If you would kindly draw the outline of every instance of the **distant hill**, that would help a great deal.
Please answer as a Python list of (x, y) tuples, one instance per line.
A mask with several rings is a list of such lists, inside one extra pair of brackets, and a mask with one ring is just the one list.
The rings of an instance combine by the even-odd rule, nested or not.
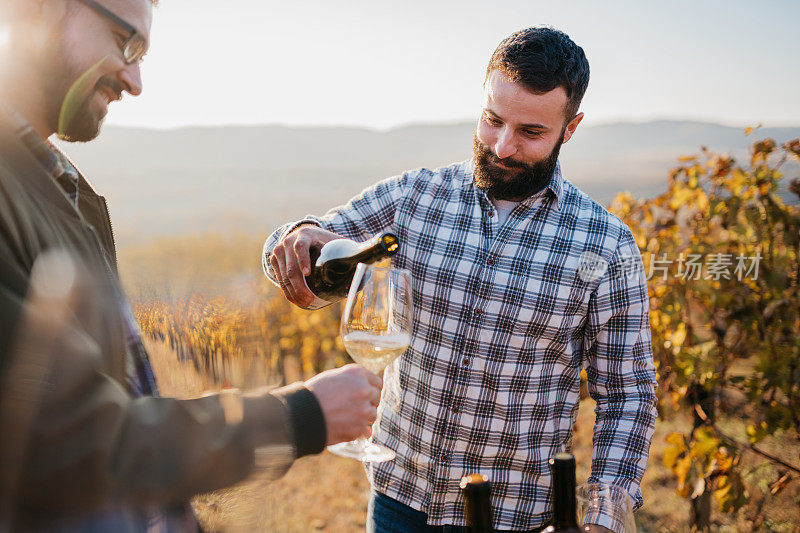
[[(202, 127), (162, 130), (107, 127), (94, 143), (64, 146), (92, 183), (108, 198), (120, 245), (159, 235), (176, 235), (217, 230), (267, 234), (279, 223), (311, 213), (319, 214), (344, 201), (376, 181), (411, 168), (436, 167), (470, 157), (474, 122), (449, 124), (411, 125), (383, 132), (363, 128), (259, 126)], [(689, 121), (655, 121), (643, 123), (619, 123), (579, 128), (572, 140), (563, 147), (561, 160), (565, 176), (599, 202), (608, 203), (618, 191), (627, 190), (638, 196), (652, 196), (665, 189), (667, 173), (680, 155), (698, 153), (702, 145), (743, 158), (755, 138), (772, 137), (781, 142), (800, 135), (800, 127), (758, 129), (750, 138), (739, 128)]]

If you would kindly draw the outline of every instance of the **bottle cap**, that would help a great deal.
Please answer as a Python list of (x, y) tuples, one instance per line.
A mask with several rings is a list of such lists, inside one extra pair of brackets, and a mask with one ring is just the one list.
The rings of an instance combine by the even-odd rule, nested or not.
[(482, 474), (472, 473), (461, 478), (460, 485), (461, 490), (487, 490), (490, 488), (490, 484), (488, 476)]
[(574, 465), (575, 463), (575, 457), (570, 453), (562, 452), (557, 454), (549, 460), (550, 467), (558, 466), (567, 466), (571, 464)]

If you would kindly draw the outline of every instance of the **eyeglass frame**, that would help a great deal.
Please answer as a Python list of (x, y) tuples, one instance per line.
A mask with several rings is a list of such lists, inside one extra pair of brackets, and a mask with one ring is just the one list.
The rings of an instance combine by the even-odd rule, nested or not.
[[(105, 17), (124, 30), (129, 33), (128, 37), (124, 40), (120, 46), (125, 63), (128, 65), (136, 63), (141, 63), (147, 51), (145, 45), (145, 38), (137, 31), (135, 27), (95, 0), (78, 0), (92, 9), (97, 13)], [(131, 44), (139, 44), (139, 49), (135, 52), (129, 52)], [(133, 39), (138, 37), (138, 40), (134, 42)]]

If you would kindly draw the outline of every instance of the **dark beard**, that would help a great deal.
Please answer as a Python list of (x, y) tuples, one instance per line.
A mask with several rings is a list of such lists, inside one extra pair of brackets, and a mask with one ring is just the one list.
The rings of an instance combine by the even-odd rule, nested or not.
[(88, 97), (78, 100), (78, 98), (66, 98), (60, 108), (59, 117), (59, 127), (56, 133), (59, 139), (69, 142), (87, 142), (93, 140), (98, 136), (104, 117), (95, 115), (90, 107), (91, 101), (91, 96), (95, 93), (91, 93)]
[[(549, 155), (544, 159), (532, 164), (520, 163), (509, 158), (505, 159), (500, 159), (488, 148), (483, 145), (475, 134), (473, 141), (474, 160), (475, 162), (473, 175), (475, 185), (486, 192), (489, 196), (500, 200), (521, 201), (535, 194), (545, 188), (550, 181), (555, 170), (560, 150), (566, 130), (562, 130), (559, 140)], [(520, 170), (510, 171), (498, 167), (495, 163), (501, 163), (507, 167)]]
[(96, 138), (99, 134), (101, 126), (105, 117), (103, 114), (98, 115), (91, 109), (91, 99), (102, 87), (107, 87), (119, 97), (124, 89), (118, 80), (112, 76), (104, 76), (97, 81), (91, 91), (86, 92), (82, 85), (80, 77), (68, 90), (60, 108), (58, 137), (63, 140), (71, 142), (87, 142)]
[[(91, 107), (91, 100), (95, 93), (103, 87), (108, 87), (118, 95), (121, 95), (123, 88), (119, 81), (113, 76), (105, 76), (99, 79), (92, 88), (88, 89), (86, 80), (91, 78), (94, 67), (83, 73), (77, 73), (68, 67), (69, 61), (64, 53), (51, 55), (44, 60), (43, 67), (46, 73), (45, 102), (49, 123), (53, 125), (59, 139), (70, 142), (89, 142), (98, 136), (104, 117), (94, 112)], [(59, 40), (60, 34), (53, 38), (52, 50), (66, 50)]]

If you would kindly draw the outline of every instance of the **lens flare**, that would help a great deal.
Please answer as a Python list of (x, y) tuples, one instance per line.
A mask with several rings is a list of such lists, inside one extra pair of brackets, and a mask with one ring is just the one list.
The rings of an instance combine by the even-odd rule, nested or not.
[(93, 78), (95, 73), (102, 65), (107, 58), (103, 58), (87, 70), (72, 84), (65, 97), (62, 103), (59, 115), (58, 129), (57, 132), (59, 136), (66, 132), (70, 124), (75, 118), (76, 114), (80, 111), (83, 99), (89, 97), (94, 83)]

